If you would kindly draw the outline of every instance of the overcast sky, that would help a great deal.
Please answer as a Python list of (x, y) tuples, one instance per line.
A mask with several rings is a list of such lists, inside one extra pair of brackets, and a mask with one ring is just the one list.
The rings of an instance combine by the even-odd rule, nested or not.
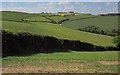
[[(3, 0), (2, 3), (2, 9), (0, 9), (2, 11), (17, 11), (26, 12), (33, 13), (48, 12), (52, 12), (54, 13), (62, 11), (73, 11), (83, 13), (101, 14), (102, 13), (117, 13), (118, 11), (118, 3), (117, 1), (119, 0), (105, 0), (107, 1), (105, 2), (102, 1), (106, 1), (104, 0), (92, 0), (94, 2), (90, 2), (92, 1), (90, 0), (86, 0), (86, 2), (82, 2), (82, 0), (79, 2), (75, 2), (80, 0), (28, 0), (30, 1), (25, 0)], [(16, 2), (14, 1), (19, 1), (17, 2)], [(20, 1), (22, 2), (18, 2)]]

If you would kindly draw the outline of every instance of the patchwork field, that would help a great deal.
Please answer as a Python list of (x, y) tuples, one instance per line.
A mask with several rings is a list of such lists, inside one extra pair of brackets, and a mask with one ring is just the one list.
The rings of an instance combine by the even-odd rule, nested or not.
[[(92, 25), (98, 26), (102, 29), (104, 30), (108, 30), (117, 29), (118, 17), (116, 16), (98, 16), (87, 14), (77, 14), (74, 16), (51, 16), (51, 14), (35, 14), (16, 12), (15, 12), (6, 11), (2, 12), (2, 30), (8, 31), (14, 33), (14, 34), (21, 33), (26, 32), (24, 33), (29, 33), (41, 36), (47, 36), (54, 37), (58, 39), (76, 40), (88, 43), (106, 48), (106, 46), (111, 47), (116, 47), (116, 44), (112, 42), (115, 37), (104, 35), (92, 33), (88, 32), (80, 31), (77, 29), (87, 26), (94, 26)], [(42, 53), (38, 52), (31, 55), (17, 56), (7, 56), (2, 58), (2, 69), (3, 73), (118, 73), (118, 69), (120, 64), (118, 57), (119, 51), (115, 51), (114, 49), (111, 51), (96, 51), (92, 52), (88, 51), (89, 52), (81, 51), (83, 52), (78, 51), (74, 51), (67, 49), (71, 52), (64, 52)], [(22, 41), (26, 40), (25, 41), (30, 40), (30, 43), (32, 43), (32, 47), (31, 45), (25, 45), (27, 43), (25, 42), (24, 41), (25, 48), (23, 51), (27, 52), (28, 47), (30, 46), (31, 50), (33, 49), (33, 41), (35, 41), (28, 37), (29, 38), (25, 39), (23, 36), (24, 40), (18, 37), (11, 36), (18, 39), (9, 38), (5, 37), (4, 36), (5, 40), (2, 40), (7, 47), (3, 47), (5, 48), (9, 55), (9, 51), (20, 52), (22, 48), (18, 50), (16, 50), (18, 48), (24, 45), (20, 41), (21, 40), (17, 41), (21, 44), (16, 45), (16, 49), (12, 47), (12, 48), (11, 47), (12, 42), (8, 43), (6, 43), (6, 39), (10, 41), (12, 40), (14, 43), (14, 45), (17, 44), (13, 41), (15, 40), (21, 39)], [(34, 47), (38, 47), (38, 48), (35, 48), (36, 49), (43, 50), (44, 47), (39, 48), (39, 44), (36, 40), (34, 43), (35, 43)], [(46, 45), (50, 46), (52, 45), (48, 44)], [(8, 49), (9, 48), (11, 48), (12, 49)], [(29, 43), (28, 41), (27, 44)]]

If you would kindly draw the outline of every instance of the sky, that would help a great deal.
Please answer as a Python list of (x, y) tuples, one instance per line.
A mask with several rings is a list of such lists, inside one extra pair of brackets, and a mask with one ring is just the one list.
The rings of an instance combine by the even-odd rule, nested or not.
[(118, 2), (120, 0), (0, 0), (0, 2)]
[[(86, 3), (85, 0), (84, 1), (84, 2), (81, 0), (82, 1), (76, 0), (38, 0), (40, 1), (36, 0), (28, 0), (30, 1), (24, 0), (15, 0), (18, 2), (16, 2), (13, 0), (3, 0), (2, 3), (2, 9), (0, 9), (0, 11), (17, 11), (24, 12), (33, 13), (48, 12), (56, 13), (59, 12), (65, 12), (72, 11), (82, 13), (100, 14), (113, 13), (117, 13), (118, 11), (118, 3), (117, 1), (119, 0), (107, 0), (105, 1), (107, 2), (103, 2), (106, 0), (96, 0), (89, 1), (91, 0), (86, 0)], [(22, 2), (19, 2), (20, 1)]]

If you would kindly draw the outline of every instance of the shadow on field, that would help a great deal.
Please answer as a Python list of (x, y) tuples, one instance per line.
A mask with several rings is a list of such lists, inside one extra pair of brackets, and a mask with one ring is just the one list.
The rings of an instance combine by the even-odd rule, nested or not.
[(47, 53), (62, 52), (69, 52), (69, 50), (78, 51), (108, 51), (117, 50), (115, 51), (119, 50), (115, 47), (107, 47), (97, 46), (89, 43), (83, 42), (76, 40), (68, 40), (58, 39), (53, 37), (47, 36), (43, 36), (27, 33), (17, 33), (15, 34), (10, 32), (4, 31), (2, 31), (2, 55), (3, 57), (10, 56), (26, 56), (38, 53)]

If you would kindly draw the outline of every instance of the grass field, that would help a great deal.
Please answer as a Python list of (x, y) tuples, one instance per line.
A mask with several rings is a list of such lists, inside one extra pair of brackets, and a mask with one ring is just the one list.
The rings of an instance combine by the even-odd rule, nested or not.
[[(14, 56), (3, 58), (3, 72), (7, 72), (7, 73), (11, 72), (15, 73), (20, 71), (21, 72), (25, 72), (23, 73), (30, 72), (34, 73), (43, 72), (58, 73), (58, 72), (62, 73), (67, 72), (78, 73), (76, 72), (81, 73), (117, 73), (118, 71), (118, 64), (114, 63), (118, 60), (118, 52), (64, 52), (66, 53), (60, 52), (61, 53), (57, 52), (59, 53), (43, 54), (37, 54), (30, 56), (19, 56), (21, 57)], [(24, 67), (24, 71), (23, 69)], [(102, 62), (104, 63), (101, 63)]]
[(71, 19), (69, 21), (77, 20), (87, 18), (97, 17), (96, 16), (84, 14), (78, 14), (74, 16), (67, 16), (65, 17)]
[(92, 17), (88, 17), (84, 19), (84, 16), (81, 17), (83, 18), (82, 20), (80, 16), (78, 16), (77, 19), (75, 19), (71, 21), (67, 21), (61, 24), (64, 26), (70, 28), (79, 30), (77, 29), (82, 28), (88, 26), (94, 26), (98, 27), (103, 30), (107, 30), (118, 29), (118, 16), (100, 16)]
[[(74, 16), (68, 16), (64, 17), (60, 16), (54, 16), (50, 17), (51, 14), (42, 14), (46, 17), (42, 17), (41, 14), (32, 14), (17, 12), (11, 12), (7, 11), (9, 12), (3, 12), (2, 17), (3, 15), (2, 22), (2, 30), (11, 31), (9, 32), (17, 33), (22, 32), (26, 32), (43, 36), (50, 36), (55, 37), (60, 39), (77, 40), (84, 42), (85, 42), (100, 46), (115, 46), (115, 44), (113, 42), (114, 37), (98, 34), (91, 33), (87, 32), (79, 31), (77, 29), (85, 26), (92, 25), (98, 26), (102, 29), (107, 30), (115, 28), (117, 28), (118, 22), (117, 16), (96, 16), (85, 14), (78, 14)], [(82, 52), (72, 51), (70, 52), (65, 52), (45, 53), (41, 53), (35, 54), (28, 56), (13, 56), (3, 57), (2, 60), (2, 69), (3, 73), (118, 73), (118, 52), (116, 51), (112, 51), (92, 52)], [(62, 20), (69, 19), (69, 20), (62, 23), (62, 25), (45, 22), (26, 22), (26, 23), (21, 19), (32, 21), (52, 21), (58, 22)], [(15, 22), (18, 21), (20, 22)]]
[[(20, 21), (22, 19), (33, 17), (39, 16), (37, 15), (39, 14), (29, 14), (31, 13), (27, 14), (29, 13), (18, 12), (14, 12), (6, 11), (2, 11), (2, 20), (9, 20)], [(1, 12), (0, 11), (0, 13), (1, 13)]]
[[(13, 22), (7, 21), (3, 21), (3, 29), (6, 30), (14, 32), (14, 33), (19, 32), (29, 32), (40, 35), (52, 36), (57, 38), (64, 39), (75, 40), (79, 40), (85, 42), (91, 43), (95, 45), (106, 46), (115, 46), (115, 44), (113, 42), (113, 37), (102, 35), (90, 33), (80, 31), (69, 29), (71, 28), (67, 28), (56, 24), (49, 23), (37, 22), (27, 23)], [(89, 36), (89, 40), (88, 38)], [(99, 38), (101, 39), (98, 39)]]

